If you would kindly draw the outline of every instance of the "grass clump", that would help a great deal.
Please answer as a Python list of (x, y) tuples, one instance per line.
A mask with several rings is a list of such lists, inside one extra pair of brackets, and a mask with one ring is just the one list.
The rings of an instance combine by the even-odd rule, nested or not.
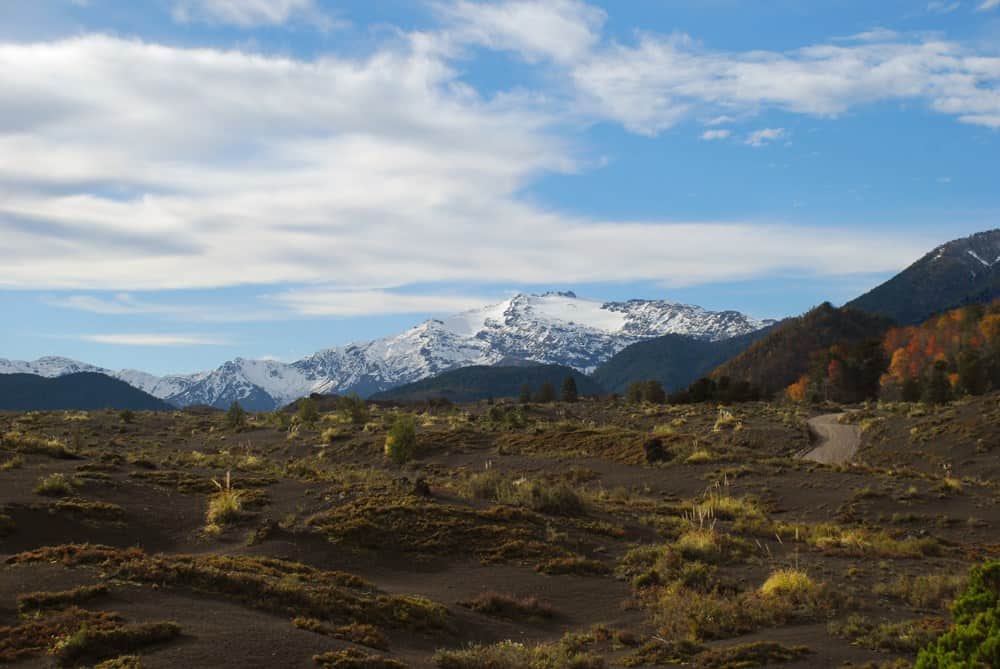
[(578, 515), (587, 511), (587, 505), (582, 495), (572, 486), (565, 482), (530, 481), (524, 478), (514, 478), (492, 470), (472, 475), (465, 483), (462, 489), (463, 494), (468, 497), (493, 501), (501, 504), (526, 507), (538, 512), (554, 515)]
[(397, 660), (367, 653), (358, 649), (348, 648), (347, 649), (320, 654), (313, 657), (314, 662), (324, 669), (406, 669), (408, 666)]
[(210, 500), (208, 510), (206, 514), (206, 520), (209, 529), (218, 529), (239, 519), (242, 514), (241, 492), (233, 488), (230, 474), (228, 471), (223, 484), (213, 479), (213, 484), (217, 487), (217, 491)]
[(63, 474), (59, 473), (54, 473), (39, 480), (34, 490), (35, 494), (53, 497), (59, 497), (71, 495), (73, 491), (73, 487), (70, 479)]
[(19, 613), (25, 613), (45, 609), (62, 609), (74, 605), (81, 604), (100, 597), (106, 596), (109, 591), (106, 585), (85, 586), (87, 585), (65, 591), (45, 592), (37, 592), (27, 593), (17, 596), (16, 602)]
[(24, 458), (20, 456), (14, 456), (0, 464), (0, 472), (21, 468), (24, 463)]
[(554, 558), (537, 565), (536, 571), (549, 575), (562, 575), (571, 574), (589, 576), (605, 575), (611, 572), (611, 568), (601, 562), (578, 556)]
[(825, 553), (857, 557), (916, 558), (941, 554), (941, 547), (938, 541), (932, 537), (908, 537), (897, 539), (882, 530), (873, 530), (862, 528), (845, 528), (830, 524), (824, 524), (812, 528), (807, 538), (807, 542)]
[(505, 641), (494, 645), (473, 645), (461, 650), (440, 650), (433, 656), (433, 662), (440, 669), (604, 669), (606, 665), (603, 659), (595, 655), (578, 651), (561, 644), (530, 647), (513, 641)]
[(716, 648), (704, 651), (695, 657), (695, 666), (701, 669), (737, 669), (747, 667), (760, 667), (797, 660), (810, 653), (809, 649), (803, 646), (787, 647), (777, 643), (760, 641), (753, 643), (721, 648)]
[(926, 646), (946, 631), (947, 625), (944, 620), (937, 618), (928, 618), (899, 622), (877, 622), (860, 615), (852, 615), (842, 622), (832, 622), (827, 629), (833, 635), (847, 639), (853, 643), (873, 650), (906, 653), (914, 653)]
[(94, 665), (93, 669), (142, 669), (143, 666), (140, 657), (136, 655), (125, 655), (103, 661)]
[(482, 510), (429, 501), (416, 496), (396, 497), (369, 495), (308, 518), (307, 524), (323, 534), (332, 542), (374, 550), (445, 556), (474, 556), (486, 563), (535, 560), (565, 555), (566, 551), (547, 538), (545, 518), (527, 509), (500, 506)]
[(460, 605), (482, 614), (511, 619), (547, 619), (553, 617), (553, 610), (549, 603), (541, 601), (534, 597), (529, 597), (521, 599), (495, 592), (485, 592), (468, 601), (459, 602)]
[(338, 626), (331, 625), (317, 619), (299, 616), (293, 619), (292, 624), (299, 628), (319, 634), (380, 650), (386, 650), (388, 646), (388, 641), (378, 628), (368, 624), (354, 623)]
[(94, 501), (74, 499), (68, 500), (58, 500), (51, 506), (56, 510), (98, 519), (118, 522), (124, 520), (126, 516), (125, 510), (120, 506), (116, 504)]
[(782, 569), (773, 572), (759, 589), (760, 594), (768, 598), (778, 597), (783, 598), (795, 604), (806, 604), (811, 605), (817, 601), (822, 591), (822, 587), (813, 580), (809, 575), (802, 571), (794, 569)]
[(968, 577), (948, 574), (923, 574), (912, 577), (901, 575), (889, 583), (879, 583), (874, 586), (875, 594), (890, 597), (904, 602), (917, 609), (940, 609), (945, 607), (952, 601), (965, 586)]
[(177, 624), (170, 622), (155, 622), (120, 626), (104, 629), (94, 629), (85, 624), (80, 629), (57, 642), (49, 652), (61, 666), (73, 665), (85, 661), (94, 661), (116, 656), (150, 645), (167, 641), (179, 636), (181, 631)]
[(71, 452), (62, 441), (52, 438), (47, 438), (26, 434), (16, 430), (12, 430), (5, 433), (0, 439), (0, 443), (5, 449), (24, 454), (35, 454), (42, 455), (57, 459), (74, 459), (78, 457), (75, 453)]
[(0, 627), (0, 663), (9, 663), (46, 652), (51, 646), (54, 639), (58, 639), (74, 633), (83, 627), (93, 630), (97, 630), (114, 627), (120, 622), (120, 616), (115, 613), (86, 611), (75, 606), (44, 618), (32, 618), (15, 627)]

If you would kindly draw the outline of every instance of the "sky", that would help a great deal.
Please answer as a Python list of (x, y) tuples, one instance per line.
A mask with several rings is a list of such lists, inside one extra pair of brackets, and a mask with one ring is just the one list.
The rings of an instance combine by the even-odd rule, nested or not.
[(824, 300), (841, 304), (890, 277), (940, 243), (1000, 225), (1000, 0), (589, 0), (32, 0), (0, 0), (0, 357), (20, 360), (59, 354), (111, 368), (136, 368), (158, 374), (196, 372), (237, 356), (294, 360), (321, 349), (393, 334), (427, 318), (499, 301), (515, 293), (571, 290), (592, 299), (668, 299), (770, 318), (799, 314)]

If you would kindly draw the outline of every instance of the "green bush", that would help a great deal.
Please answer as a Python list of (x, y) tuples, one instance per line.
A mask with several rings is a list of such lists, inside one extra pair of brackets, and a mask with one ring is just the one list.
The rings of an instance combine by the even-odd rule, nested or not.
[(416, 424), (412, 416), (406, 415), (400, 415), (395, 420), (386, 437), (384, 447), (386, 456), (395, 464), (404, 464), (412, 458), (416, 451)]
[(1000, 667), (1000, 561), (992, 561), (971, 570), (968, 588), (954, 603), (952, 612), (955, 622), (951, 629), (932, 644), (920, 652), (915, 669), (971, 669), (981, 667)]

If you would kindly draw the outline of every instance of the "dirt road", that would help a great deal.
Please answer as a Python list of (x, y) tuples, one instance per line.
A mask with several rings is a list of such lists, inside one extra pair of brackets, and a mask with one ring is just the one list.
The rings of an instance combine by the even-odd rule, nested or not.
[(855, 425), (840, 424), (837, 419), (844, 414), (827, 414), (812, 418), (808, 421), (810, 429), (818, 438), (818, 444), (813, 448), (802, 455), (803, 459), (809, 460), (825, 464), (841, 464), (851, 460), (860, 446), (860, 428)]

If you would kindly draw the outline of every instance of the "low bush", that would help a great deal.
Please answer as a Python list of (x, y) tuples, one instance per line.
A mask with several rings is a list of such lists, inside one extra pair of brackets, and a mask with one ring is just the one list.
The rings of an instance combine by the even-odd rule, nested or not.
[(153, 644), (170, 640), (180, 635), (180, 626), (171, 622), (158, 622), (127, 625), (105, 629), (92, 629), (85, 625), (76, 632), (63, 638), (54, 645), (49, 652), (63, 666), (75, 665), (85, 660), (94, 661), (116, 656)]
[(511, 641), (507, 641), (488, 646), (474, 645), (462, 650), (439, 650), (434, 656), (433, 661), (439, 669), (603, 669), (607, 666), (603, 659), (592, 654), (577, 651), (558, 644), (531, 647)]
[(485, 592), (470, 600), (458, 603), (462, 606), (483, 614), (511, 619), (527, 619), (550, 618), (554, 615), (551, 605), (534, 597), (519, 599), (511, 596), (493, 592)]
[(59, 497), (71, 495), (73, 491), (73, 487), (70, 479), (63, 474), (59, 473), (54, 473), (40, 480), (34, 490), (36, 494), (53, 497)]

